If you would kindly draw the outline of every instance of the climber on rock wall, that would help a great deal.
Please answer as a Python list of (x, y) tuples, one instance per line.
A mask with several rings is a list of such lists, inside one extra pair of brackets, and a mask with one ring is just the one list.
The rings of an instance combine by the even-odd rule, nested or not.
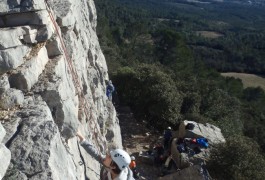
[(108, 153), (106, 153), (106, 155), (101, 154), (90, 141), (85, 139), (83, 135), (78, 131), (76, 135), (79, 139), (80, 141), (80, 145), (93, 157), (100, 163), (104, 166), (103, 167), (100, 173), (100, 179), (103, 180), (134, 180), (132, 171), (130, 170), (129, 165), (131, 163), (131, 159), (128, 153), (121, 149), (118, 149), (112, 150)]
[(111, 80), (109, 80), (108, 83), (106, 90), (106, 94), (109, 100), (112, 101), (112, 95), (115, 90), (114, 85), (113, 85)]

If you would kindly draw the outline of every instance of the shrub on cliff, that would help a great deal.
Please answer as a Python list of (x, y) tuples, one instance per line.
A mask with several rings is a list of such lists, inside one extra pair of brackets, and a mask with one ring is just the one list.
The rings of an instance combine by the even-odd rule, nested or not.
[(228, 138), (226, 144), (221, 144), (216, 147), (211, 152), (211, 159), (208, 163), (208, 169), (210, 173), (214, 179), (251, 179), (260, 180), (264, 179), (265, 175), (265, 160), (260, 152), (258, 144), (256, 142), (249, 138), (241, 136), (237, 136)]
[(114, 75), (113, 79), (119, 92), (118, 92), (122, 102), (126, 103), (132, 106), (136, 113), (137, 114), (141, 115), (151, 122), (155, 126), (162, 128), (170, 124), (177, 124), (180, 117), (180, 110), (182, 102), (182, 96), (176, 87), (177, 87), (175, 83), (172, 79), (170, 75), (165, 73), (160, 67), (155, 65), (141, 64), (134, 69), (127, 67), (119, 69), (115, 75)]
[(226, 137), (231, 136), (238, 134), (242, 134), (243, 124), (241, 120), (241, 106), (240, 102), (237, 98), (233, 97), (232, 97), (227, 93), (220, 89), (212, 89), (214, 90), (209, 90), (208, 93), (204, 94), (204, 97), (202, 98), (201, 113), (204, 116), (213, 120), (217, 126), (221, 128), (223, 133)]

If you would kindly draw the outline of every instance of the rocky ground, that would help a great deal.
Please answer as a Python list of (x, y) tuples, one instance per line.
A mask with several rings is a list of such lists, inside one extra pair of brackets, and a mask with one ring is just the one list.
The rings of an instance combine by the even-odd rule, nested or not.
[(147, 161), (143, 161), (143, 159), (138, 157), (140, 152), (145, 152), (149, 150), (150, 145), (154, 144), (157, 140), (161, 138), (160, 134), (158, 132), (154, 132), (148, 128), (147, 124), (144, 122), (137, 122), (132, 113), (129, 107), (119, 106), (120, 107), (116, 107), (120, 124), (123, 142), (123, 146), (126, 151), (131, 155), (134, 155), (136, 158), (137, 168), (140, 173), (141, 177), (140, 179), (153, 180), (157, 179), (161, 173), (160, 167), (155, 166), (152, 161), (153, 160)]

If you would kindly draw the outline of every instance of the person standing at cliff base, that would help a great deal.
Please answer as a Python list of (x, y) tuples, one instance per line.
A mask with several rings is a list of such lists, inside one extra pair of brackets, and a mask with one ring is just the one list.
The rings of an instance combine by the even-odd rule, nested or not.
[(164, 135), (164, 148), (167, 150), (169, 147), (169, 143), (172, 137), (172, 132), (171, 127), (169, 127), (165, 130)]
[(131, 159), (128, 153), (121, 149), (117, 149), (113, 150), (108, 154), (104, 155), (97, 151), (95, 147), (90, 141), (86, 140), (82, 134), (78, 131), (76, 135), (79, 139), (80, 141), (80, 145), (93, 157), (100, 163), (103, 165), (102, 169), (100, 173), (100, 180), (134, 180), (132, 171), (130, 170), (129, 165), (131, 161)]

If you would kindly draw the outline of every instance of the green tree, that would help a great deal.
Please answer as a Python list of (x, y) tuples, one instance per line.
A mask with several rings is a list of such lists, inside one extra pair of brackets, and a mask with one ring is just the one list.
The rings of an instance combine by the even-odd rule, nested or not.
[(238, 136), (228, 138), (226, 144), (221, 144), (216, 147), (211, 151), (211, 155), (210, 160), (207, 164), (207, 168), (214, 179), (227, 180), (225, 179), (244, 180), (263, 180), (265, 176), (265, 160), (260, 151), (258, 144), (251, 139), (246, 137)]
[(227, 93), (222, 90), (218, 89), (216, 89), (209, 91), (206, 95), (205, 93), (202, 99), (201, 111), (202, 115), (203, 115), (213, 120), (222, 130), (222, 131), (226, 137), (235, 135), (236, 134), (241, 134), (243, 129), (243, 124), (240, 117), (241, 113), (241, 106), (240, 102), (237, 98), (229, 96)]
[(137, 68), (133, 69), (129, 68), (122, 68), (115, 73), (114, 79), (117, 89), (122, 92), (120, 95), (123, 101), (131, 105), (137, 114), (142, 116), (151, 122), (151, 124), (162, 129), (169, 124), (178, 124), (181, 117), (180, 113), (182, 101), (182, 95), (176, 87), (177, 87), (175, 83), (169, 75), (163, 72), (163, 71), (159, 66), (146, 64), (140, 64)]

